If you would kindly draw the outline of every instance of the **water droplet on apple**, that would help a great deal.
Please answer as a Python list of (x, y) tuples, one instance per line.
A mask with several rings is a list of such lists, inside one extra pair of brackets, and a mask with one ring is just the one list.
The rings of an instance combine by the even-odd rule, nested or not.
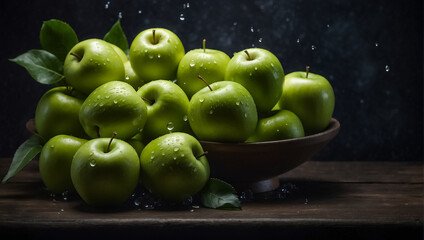
[(147, 55), (148, 51), (146, 48), (144, 51)]
[(210, 116), (211, 115), (213, 114), (213, 110), (211, 109), (209, 112)]
[(148, 55), (149, 59), (153, 59), (153, 55), (149, 55), (149, 57)]
[(110, 62), (110, 60), (111, 59), (107, 58), (107, 62)]
[(253, 75), (251, 71), (249, 74), (249, 76), (252, 76)]
[(236, 102), (236, 105), (239, 106), (240, 104), (240, 102)]
[(213, 64), (217, 64), (217, 61), (216, 60), (212, 61), (215, 63)]
[(163, 163), (160, 165), (163, 167), (166, 165)]
[(247, 113), (245, 113), (244, 116), (246, 119), (248, 117)]
[(157, 58), (161, 58), (161, 54), (159, 54), (158, 53)]
[(178, 152), (179, 150), (178, 146), (177, 148), (176, 146), (174, 149), (174, 152)]
[(278, 132), (276, 133), (280, 132), (280, 129), (275, 130)]
[(193, 172), (197, 172), (198, 171), (197, 168), (193, 168)]
[(256, 72), (258, 69), (257, 67), (254, 68)]
[(385, 67), (385, 71), (388, 72), (390, 71), (390, 68), (387, 64)]
[(167, 124), (167, 128), (170, 132), (171, 131), (174, 129), (174, 125), (173, 122), (168, 122)]
[(274, 65), (275, 64), (271, 63), (271, 67), (274, 67)]
[(96, 160), (94, 159), (90, 159), (89, 162), (90, 166), (92, 167), (96, 166)]
[(186, 155), (183, 153), (179, 156), (184, 157)]
[(202, 103), (204, 102), (204, 99), (200, 99), (199, 102)]
[(205, 64), (201, 63), (200, 67), (204, 67), (202, 66)]
[(49, 147), (54, 148), (55, 148), (55, 145), (52, 145)]
[(190, 67), (194, 67), (195, 65), (195, 63), (190, 63)]
[(151, 157), (151, 161), (152, 160), (156, 157), (152, 155)]
[(113, 101), (115, 105), (116, 104), (119, 102), (116, 100)]
[(188, 116), (186, 115), (183, 116), (183, 121), (186, 122), (188, 121)]
[(110, 99), (108, 98), (111, 96), (107, 95), (105, 97), (106, 99)]

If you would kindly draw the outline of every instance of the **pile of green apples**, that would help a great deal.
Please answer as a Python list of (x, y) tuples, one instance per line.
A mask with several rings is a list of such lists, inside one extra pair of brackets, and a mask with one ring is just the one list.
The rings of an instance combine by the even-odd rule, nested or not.
[(179, 37), (168, 29), (152, 28), (140, 32), (134, 39), (127, 53), (115, 44), (99, 39), (89, 39), (79, 42), (64, 56), (62, 84), (47, 91), (39, 100), (35, 113), (35, 125), (37, 133), (46, 141), (40, 153), (39, 164), (40, 175), (47, 189), (54, 193), (75, 192), (89, 205), (103, 207), (118, 206), (128, 200), (140, 183), (155, 196), (167, 201), (178, 202), (196, 194), (204, 188), (210, 177), (210, 172), (207, 156), (207, 149), (203, 149), (200, 141), (229, 142), (260, 142), (296, 138), (317, 133), (326, 129), (332, 117), (335, 99), (332, 87), (324, 77), (308, 72), (294, 72), (286, 75), (278, 58), (268, 50), (257, 48), (246, 49), (238, 52), (231, 58), (222, 51), (207, 48), (203, 39), (203, 47), (186, 52)]

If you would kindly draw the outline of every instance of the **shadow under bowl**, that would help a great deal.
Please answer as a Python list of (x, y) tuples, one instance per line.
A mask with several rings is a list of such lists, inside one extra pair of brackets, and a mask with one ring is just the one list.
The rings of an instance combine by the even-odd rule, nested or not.
[(227, 182), (234, 186), (238, 191), (250, 190), (255, 193), (271, 191), (279, 187), (279, 181), (278, 176), (295, 168), (305, 162), (311, 159), (321, 150), (338, 134), (340, 128), (340, 124), (337, 119), (332, 118), (326, 130), (322, 132), (300, 138), (275, 141), (248, 143), (224, 143), (204, 141), (200, 141), (204, 150), (208, 152), (207, 158), (211, 169), (211, 177), (218, 178)]

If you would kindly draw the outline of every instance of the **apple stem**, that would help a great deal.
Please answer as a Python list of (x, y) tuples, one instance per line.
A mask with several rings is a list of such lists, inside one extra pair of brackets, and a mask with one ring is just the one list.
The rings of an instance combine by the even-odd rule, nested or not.
[(206, 48), (205, 47), (206, 39), (203, 39), (203, 52), (205, 53)]
[(204, 151), (203, 153), (195, 157), (197, 158), (195, 159), (199, 159), (204, 156), (208, 154), (208, 151)]
[(150, 105), (153, 105), (154, 103), (155, 102), (147, 98), (143, 97), (141, 97), (143, 101), (144, 101)]
[(79, 61), (83, 60), (82, 59), (82, 57), (78, 55), (78, 54), (74, 52), (70, 52), (70, 55), (75, 56), (78, 60)]
[(153, 38), (153, 44), (156, 44), (155, 34), (156, 30), (152, 30)]
[(111, 151), (110, 150), (110, 147), (113, 140), (116, 136), (118, 134), (115, 132), (113, 132), (113, 135), (110, 140), (108, 145), (106, 153), (107, 152)]
[(250, 55), (248, 51), (247, 50), (243, 51), (245, 52), (248, 58), (246, 59), (248, 60), (252, 60)]
[(310, 66), (306, 66), (306, 78), (308, 78), (309, 72), (310, 70)]
[(198, 78), (204, 82), (210, 90), (210, 91), (214, 91), (213, 90), (209, 84), (207, 82), (202, 76), (198, 75)]

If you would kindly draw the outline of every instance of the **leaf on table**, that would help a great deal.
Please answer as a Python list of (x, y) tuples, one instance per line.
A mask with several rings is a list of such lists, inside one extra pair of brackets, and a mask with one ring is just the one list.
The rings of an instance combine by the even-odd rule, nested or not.
[(237, 194), (236, 190), (229, 184), (219, 179), (214, 178), (210, 178), (206, 185), (202, 190), (200, 194), (200, 198), (202, 205), (209, 208), (231, 210), (240, 210), (241, 208), (240, 201)]
[(14, 155), (10, 166), (8, 171), (6, 175), (2, 180), (2, 183), (4, 183), (9, 179), (14, 176), (28, 164), (37, 154), (41, 152), (42, 146), (44, 144), (44, 140), (39, 136), (35, 134), (28, 139), (20, 145)]
[(119, 18), (117, 21), (112, 27), (109, 31), (104, 37), (103, 40), (104, 40), (117, 46), (125, 52), (128, 57), (129, 49), (127, 38), (121, 26)]
[(64, 62), (67, 55), (72, 48), (74, 46), (79, 42), (78, 38), (75, 32), (70, 25), (60, 20), (54, 19), (48, 21), (44, 21), (40, 31), (40, 42), (43, 49), (51, 53)]
[(10, 60), (20, 65), (26, 69), (33, 79), (40, 83), (49, 85), (54, 84), (58, 82), (64, 78), (63, 74), (63, 63), (54, 55), (48, 51), (44, 50), (33, 49)]

